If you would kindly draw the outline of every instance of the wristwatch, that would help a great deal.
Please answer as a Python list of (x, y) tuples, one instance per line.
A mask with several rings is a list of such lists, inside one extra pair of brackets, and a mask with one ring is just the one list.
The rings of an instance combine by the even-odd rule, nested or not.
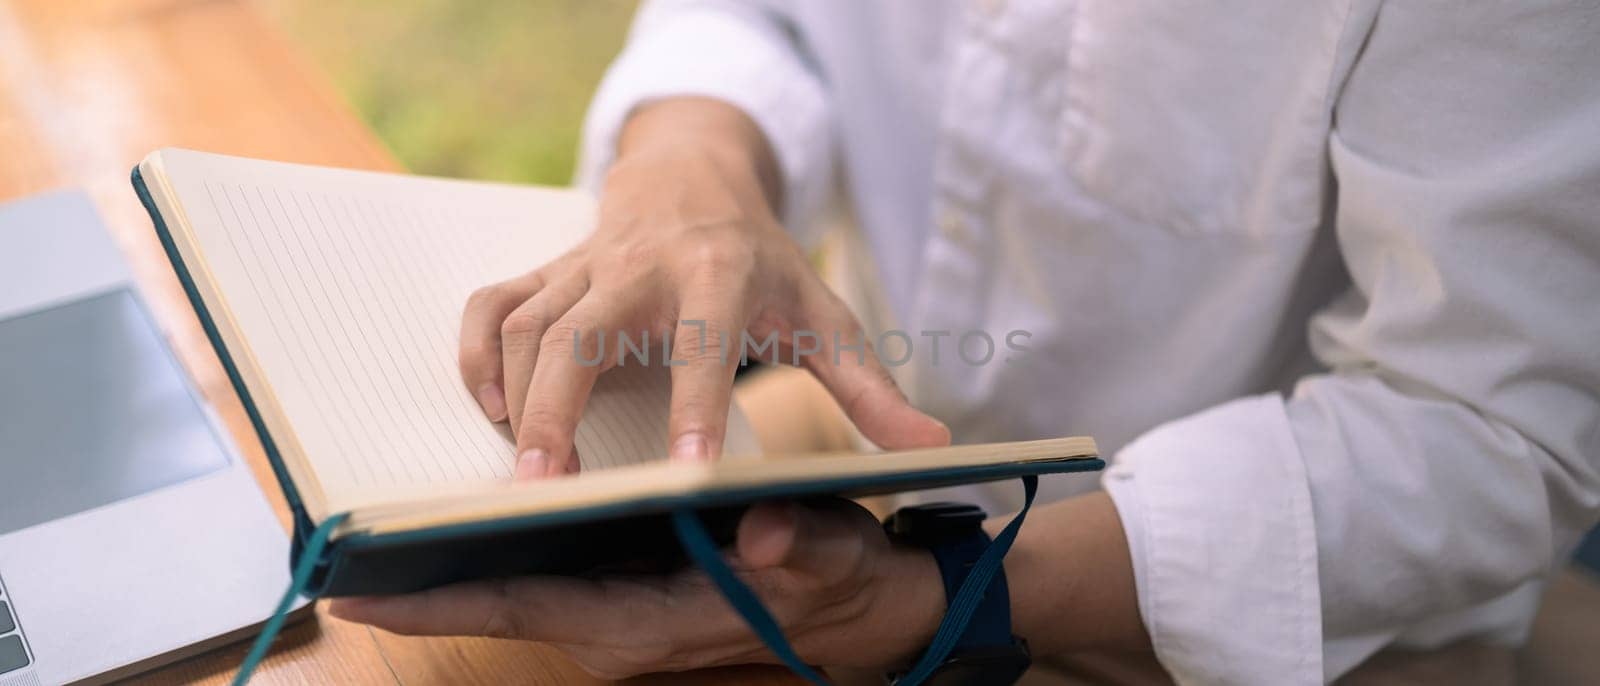
[[(1031, 659), (1026, 642), (1011, 633), (1010, 599), (1002, 566), (996, 572), (964, 631), (946, 659), (923, 683), (935, 686), (1002, 685), (1015, 683), (1030, 666)], [(928, 549), (936, 560), (943, 581), (947, 603), (954, 598), (973, 565), (988, 547), (992, 539), (981, 526), (987, 515), (979, 506), (963, 503), (941, 502), (901, 508), (884, 521), (885, 530), (894, 542)], [(886, 678), (892, 685), (902, 674), (889, 674)]]

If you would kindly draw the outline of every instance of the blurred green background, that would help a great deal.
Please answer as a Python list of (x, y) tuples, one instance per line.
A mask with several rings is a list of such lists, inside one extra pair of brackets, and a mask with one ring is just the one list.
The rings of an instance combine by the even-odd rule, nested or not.
[(352, 104), (412, 172), (513, 182), (565, 184), (571, 180), (584, 110), (605, 69), (622, 45), (636, 0), (263, 0), (262, 5), (315, 64), (327, 72)]

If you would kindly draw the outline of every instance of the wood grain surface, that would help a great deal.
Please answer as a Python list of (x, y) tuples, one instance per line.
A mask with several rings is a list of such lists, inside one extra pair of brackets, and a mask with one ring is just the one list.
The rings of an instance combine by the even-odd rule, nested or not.
[[(127, 256), (161, 326), (210, 402), (218, 409), (286, 528), (288, 513), (244, 413), (185, 298), (129, 184), (129, 171), (146, 153), (163, 146), (176, 146), (296, 162), (378, 170), (399, 170), (399, 164), (325, 80), (250, 3), (239, 0), (0, 0), (0, 201), (63, 187), (80, 187), (90, 194)], [(542, 645), (485, 639), (402, 637), (333, 619), (319, 605), (316, 619), (288, 628), (254, 680), (261, 684), (497, 684), (501, 683), (570, 684), (597, 683), (558, 652)], [(247, 647), (235, 645), (194, 657), (136, 679), (139, 684), (227, 683)], [(741, 668), (639, 678), (636, 683), (788, 684), (799, 682), (778, 668)]]

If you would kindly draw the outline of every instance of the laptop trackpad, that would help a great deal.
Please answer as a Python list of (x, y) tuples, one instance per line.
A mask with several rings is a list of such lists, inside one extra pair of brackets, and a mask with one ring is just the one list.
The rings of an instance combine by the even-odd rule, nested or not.
[(204, 475), (227, 465), (228, 459), (182, 373), (145, 311), (128, 290), (118, 290), (0, 321), (0, 474), (0, 535)]

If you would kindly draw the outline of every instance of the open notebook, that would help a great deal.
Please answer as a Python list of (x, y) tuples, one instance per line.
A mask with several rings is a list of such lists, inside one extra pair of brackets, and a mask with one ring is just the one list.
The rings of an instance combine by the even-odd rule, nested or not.
[[(179, 274), (256, 425), (296, 517), (296, 544), (337, 515), (318, 584), (332, 594), (407, 590), (489, 573), (581, 568), (618, 551), (573, 551), (570, 538), (584, 531), (635, 540), (653, 530), (648, 517), (676, 506), (734, 507), (757, 498), (877, 492), (1100, 467), (1091, 439), (1076, 438), (862, 455), (763, 456), (742, 414), (732, 409), (724, 459), (711, 465), (670, 464), (665, 461), (669, 378), (664, 367), (624, 366), (602, 374), (575, 437), (584, 470), (576, 476), (512, 485), (513, 445), (504, 426), (488, 422), (461, 381), (455, 364), (459, 320), (469, 292), (554, 259), (589, 233), (595, 203), (579, 191), (445, 180), (304, 166), (169, 149), (150, 154), (135, 170), (134, 181)], [(510, 553), (485, 549), (512, 544), (569, 547), (563, 554)]]

